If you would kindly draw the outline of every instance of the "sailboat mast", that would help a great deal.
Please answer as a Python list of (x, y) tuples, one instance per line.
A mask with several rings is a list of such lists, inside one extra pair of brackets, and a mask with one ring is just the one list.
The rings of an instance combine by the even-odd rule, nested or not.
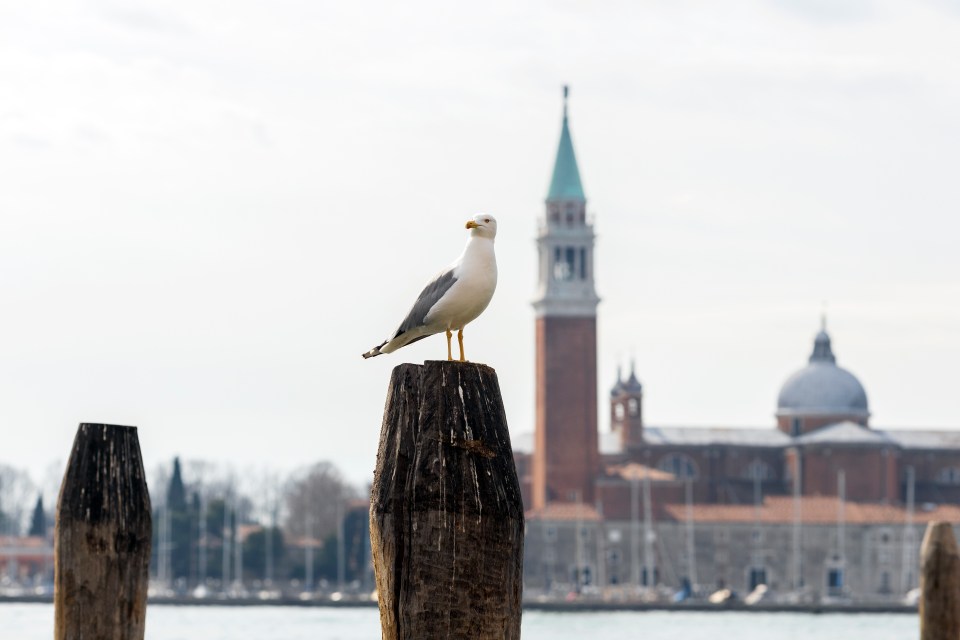
[(686, 538), (689, 580), (691, 584), (691, 588), (695, 590), (697, 582), (695, 549), (694, 540), (694, 530), (692, 500), (692, 479), (687, 477), (685, 491)]
[(906, 466), (907, 500), (904, 530), (902, 536), (903, 543), (901, 571), (901, 594), (909, 591), (913, 585), (913, 571), (917, 561), (916, 555), (914, 551), (915, 545), (913, 521), (915, 493), (915, 470), (913, 466)]
[(630, 480), (631, 484), (631, 550), (632, 572), (632, 581), (635, 588), (639, 589), (641, 582), (640, 576), (639, 541), (639, 480), (638, 475), (635, 471), (631, 476)]
[(655, 586), (656, 582), (656, 573), (653, 544), (654, 538), (652, 515), (650, 475), (649, 468), (644, 475), (644, 559), (645, 569), (647, 573), (647, 586)]
[(845, 471), (842, 469), (838, 471), (838, 497), (839, 497), (837, 530), (838, 540), (838, 555), (841, 566), (845, 569), (846, 560), (845, 555)]
[(794, 591), (803, 587), (801, 556), (801, 536), (802, 502), (801, 492), (802, 478), (802, 461), (800, 449), (795, 449), (795, 468), (793, 492), (793, 517), (792, 540), (793, 580)]

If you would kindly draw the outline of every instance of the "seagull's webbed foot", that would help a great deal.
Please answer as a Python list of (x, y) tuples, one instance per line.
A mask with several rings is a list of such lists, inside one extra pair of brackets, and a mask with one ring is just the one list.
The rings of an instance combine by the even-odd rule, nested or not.
[(459, 362), (466, 362), (464, 351), (463, 338), (463, 329), (461, 328), (458, 332), (458, 340), (460, 353)]
[[(453, 361), (452, 352), (452, 346), (451, 342), (452, 338), (452, 334), (450, 330), (446, 330), (446, 335), (448, 355), (448, 361)], [(461, 343), (461, 352), (462, 350), (462, 341)]]

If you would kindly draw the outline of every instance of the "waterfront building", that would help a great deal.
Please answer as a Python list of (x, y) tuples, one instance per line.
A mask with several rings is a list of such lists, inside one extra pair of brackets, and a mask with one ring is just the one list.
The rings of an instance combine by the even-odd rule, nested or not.
[(41, 586), (52, 583), (53, 571), (53, 548), (50, 540), (44, 536), (0, 536), (0, 596), (8, 587), (19, 587), (23, 585)]
[(709, 591), (724, 585), (744, 593), (763, 583), (772, 589), (813, 598), (898, 598), (915, 585), (919, 543), (927, 520), (960, 521), (960, 433), (954, 430), (879, 429), (871, 425), (867, 392), (857, 376), (839, 365), (824, 318), (816, 335), (808, 362), (785, 380), (777, 397), (774, 423), (767, 429), (726, 427), (670, 427), (646, 424), (643, 411), (644, 390), (633, 362), (626, 377), (620, 371), (608, 399), (610, 429), (598, 431), (596, 384), (597, 297), (594, 278), (594, 231), (572, 141), (565, 88), (560, 140), (538, 235), (538, 287), (534, 304), (536, 328), (536, 420), (534, 434), (515, 437), (514, 452), (527, 512), (525, 583), (530, 593), (572, 589), (598, 592), (627, 585), (636, 588), (678, 588), (687, 582)]

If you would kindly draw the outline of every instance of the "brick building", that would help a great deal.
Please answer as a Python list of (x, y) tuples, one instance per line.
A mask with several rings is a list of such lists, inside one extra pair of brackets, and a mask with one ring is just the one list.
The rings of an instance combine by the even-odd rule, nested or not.
[(37, 585), (52, 582), (53, 562), (53, 548), (50, 540), (39, 536), (0, 536), (0, 593), (8, 586), (36, 583)]
[[(646, 425), (643, 416), (643, 387), (632, 363), (628, 376), (620, 375), (608, 398), (609, 429), (598, 431), (596, 343), (598, 297), (594, 285), (594, 234), (571, 138), (565, 91), (561, 137), (538, 236), (539, 282), (534, 305), (536, 321), (536, 420), (533, 438), (518, 436), (513, 446), (528, 516), (527, 586), (535, 589), (559, 582), (602, 587), (628, 582), (638, 586), (692, 578), (707, 543), (703, 536), (760, 536), (772, 560), (795, 563), (792, 569), (761, 560), (750, 540), (728, 543), (737, 553), (720, 552), (714, 562), (705, 557), (698, 576), (747, 588), (761, 579), (797, 590), (807, 586), (820, 596), (844, 592), (846, 576), (871, 593), (892, 593), (911, 582), (915, 531), (905, 528), (935, 512), (960, 524), (960, 511), (950, 505), (960, 502), (960, 432), (880, 429), (872, 427), (866, 390), (854, 374), (839, 366), (824, 322), (815, 337), (809, 361), (785, 381), (777, 399), (775, 422), (769, 429), (717, 427), (689, 428)], [(872, 555), (838, 555), (828, 547), (841, 548), (879, 536), (902, 551), (896, 572), (867, 574)], [(803, 519), (803, 504), (817, 501), (818, 519)], [(564, 531), (579, 531), (581, 535), (564, 542)], [(839, 535), (822, 521), (840, 522)], [(845, 513), (857, 515), (844, 530)], [(836, 536), (850, 538), (842, 545)]]

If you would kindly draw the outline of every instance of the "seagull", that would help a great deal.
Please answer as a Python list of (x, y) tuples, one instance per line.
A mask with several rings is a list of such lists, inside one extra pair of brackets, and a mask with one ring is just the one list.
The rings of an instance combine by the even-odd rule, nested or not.
[(494, 248), (497, 225), (496, 219), (491, 215), (481, 214), (466, 222), (466, 229), (470, 230), (470, 236), (462, 253), (458, 259), (427, 284), (404, 319), (391, 337), (362, 355), (365, 359), (393, 351), (434, 334), (446, 332), (448, 360), (453, 360), (451, 343), (452, 331), (457, 330), (461, 362), (465, 361), (463, 342), (463, 328), (485, 310), (492, 298), (497, 282), (497, 269)]

